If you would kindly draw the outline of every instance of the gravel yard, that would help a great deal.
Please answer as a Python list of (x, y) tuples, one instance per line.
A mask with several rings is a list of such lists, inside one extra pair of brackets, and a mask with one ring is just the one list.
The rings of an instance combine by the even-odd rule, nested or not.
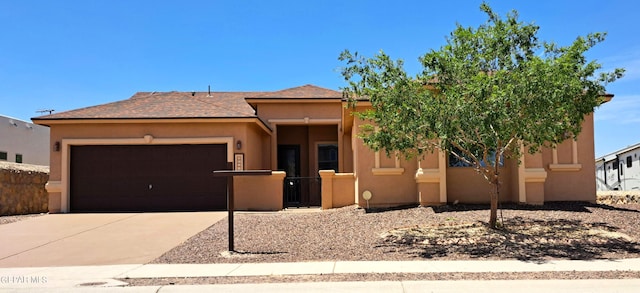
[(346, 261), (365, 260), (430, 260), (487, 259), (515, 259), (540, 262), (551, 259), (611, 259), (640, 257), (640, 204), (604, 205), (566, 202), (547, 204), (543, 206), (503, 205), (502, 209), (505, 225), (505, 230), (493, 230), (486, 228), (489, 213), (487, 205), (463, 205), (434, 207), (413, 207), (391, 210), (367, 211), (353, 206), (313, 213), (237, 213), (235, 217), (235, 253), (227, 254), (227, 220), (218, 222), (155, 260), (154, 263), (221, 263), (323, 261), (340, 260)]
[[(612, 259), (640, 257), (640, 204), (606, 205), (567, 202), (547, 204), (543, 206), (504, 205), (502, 210), (505, 226), (504, 230), (493, 230), (485, 228), (489, 213), (488, 206), (474, 205), (443, 206), (434, 208), (416, 207), (392, 210), (366, 211), (354, 206), (313, 213), (237, 213), (235, 217), (235, 241), (236, 253), (227, 253), (227, 220), (218, 222), (157, 259), (153, 263), (223, 263), (352, 260), (454, 260), (515, 259), (538, 262), (554, 259)], [(560, 272), (494, 273), (406, 273), (303, 275), (188, 278), (126, 279), (130, 286), (233, 283), (259, 283), (422, 280), (504, 280), (527, 279), (611, 279), (640, 278), (640, 272), (632, 271), (577, 272), (564, 271)]]

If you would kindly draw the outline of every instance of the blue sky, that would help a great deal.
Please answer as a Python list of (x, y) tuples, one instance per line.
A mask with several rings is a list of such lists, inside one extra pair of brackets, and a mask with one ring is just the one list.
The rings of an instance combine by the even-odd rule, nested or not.
[[(209, 84), (214, 91), (260, 91), (277, 90), (311, 83), (336, 90), (346, 85), (338, 70), (341, 65), (337, 58), (341, 50), (348, 49), (370, 56), (382, 49), (393, 57), (405, 60), (407, 70), (415, 75), (420, 69), (417, 58), (428, 50), (439, 48), (457, 23), (475, 28), (487, 19), (479, 9), (480, 0), (418, 1), (170, 1), (127, 1), (121, 0), (63, 1), (0, 0), (0, 114), (26, 120), (41, 115), (35, 112), (40, 109), (54, 109), (58, 112), (125, 99), (139, 91), (206, 91)], [(540, 25), (539, 38), (567, 46), (576, 36), (598, 31), (608, 32), (607, 40), (590, 51), (588, 57), (601, 61), (605, 68), (625, 67), (627, 71), (626, 77), (610, 85), (606, 90), (616, 95), (613, 101), (598, 108), (595, 115), (596, 157), (640, 141), (640, 26), (639, 21), (640, 1), (569, 1), (492, 1), (487, 2), (501, 15), (513, 9), (518, 10), (521, 20)]]

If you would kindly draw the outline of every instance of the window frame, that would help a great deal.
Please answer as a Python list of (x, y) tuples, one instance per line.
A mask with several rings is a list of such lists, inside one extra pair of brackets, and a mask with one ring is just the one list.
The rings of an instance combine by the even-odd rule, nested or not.
[[(336, 169), (331, 169), (332, 170), (334, 170), (337, 174), (339, 171), (339, 146), (337, 142), (317, 142), (316, 145), (316, 159), (317, 169), (318, 171), (323, 170), (330, 170), (330, 169), (323, 169), (321, 168), (321, 164), (324, 163), (329, 163), (333, 164), (335, 162), (335, 168)], [(335, 147), (335, 160), (320, 160), (320, 149), (323, 147)]]

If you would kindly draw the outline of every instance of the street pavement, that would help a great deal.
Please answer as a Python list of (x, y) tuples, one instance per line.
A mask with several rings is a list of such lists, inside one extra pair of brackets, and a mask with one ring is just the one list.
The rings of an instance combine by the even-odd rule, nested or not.
[(157, 286), (125, 287), (98, 288), (94, 287), (16, 289), (0, 290), (2, 292), (92, 292), (153, 293), (192, 292), (258, 292), (262, 293), (283, 292), (303, 292), (307, 293), (324, 292), (408, 293), (419, 292), (449, 293), (460, 292), (489, 293), (537, 293), (542, 292), (549, 293), (553, 292), (574, 293), (596, 292), (605, 293), (637, 293), (640, 286), (640, 280), (636, 279), (608, 280), (599, 280), (510, 280), (488, 281), (391, 281), (369, 282), (334, 282), (298, 283), (241, 284), (199, 285)]

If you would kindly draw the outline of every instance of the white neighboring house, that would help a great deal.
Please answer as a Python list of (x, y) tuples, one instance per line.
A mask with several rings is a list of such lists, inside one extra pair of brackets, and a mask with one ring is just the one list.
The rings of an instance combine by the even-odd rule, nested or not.
[(601, 191), (612, 190), (640, 190), (640, 143), (639, 143), (618, 151), (596, 159), (596, 172), (597, 190)]
[(48, 166), (50, 163), (49, 159), (50, 151), (49, 147), (50, 135), (50, 129), (47, 127), (20, 120), (15, 118), (0, 115), (0, 161), (40, 165), (44, 165)]

